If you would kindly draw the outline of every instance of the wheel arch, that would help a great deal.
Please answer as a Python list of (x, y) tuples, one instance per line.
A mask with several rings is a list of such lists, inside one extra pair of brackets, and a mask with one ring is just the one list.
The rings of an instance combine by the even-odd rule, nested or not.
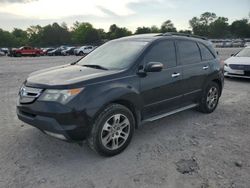
[(138, 94), (134, 93), (130, 93), (124, 92), (123, 95), (121, 95), (118, 97), (111, 96), (111, 94), (107, 96), (104, 96), (105, 100), (106, 98), (105, 102), (101, 103), (99, 107), (96, 110), (92, 111), (90, 116), (92, 120), (96, 119), (101, 112), (108, 106), (111, 104), (119, 104), (124, 106), (129, 109), (132, 113), (135, 119), (135, 127), (138, 128), (140, 124), (141, 120), (141, 112), (142, 102), (139, 97)]
[(212, 81), (211, 79), (211, 82), (215, 82), (217, 85), (218, 83), (220, 95), (221, 97), (222, 91), (223, 86), (221, 80), (217, 79), (213, 79)]
[(109, 104), (115, 103), (113, 104), (119, 104), (124, 106), (128, 108), (132, 113), (135, 119), (135, 127), (137, 130), (141, 121), (141, 115), (140, 111), (131, 101), (124, 99), (116, 99), (118, 100), (111, 101)]

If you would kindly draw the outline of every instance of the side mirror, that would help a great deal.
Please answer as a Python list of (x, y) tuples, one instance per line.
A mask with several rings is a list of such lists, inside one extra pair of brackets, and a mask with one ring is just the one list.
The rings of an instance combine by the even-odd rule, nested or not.
[(158, 72), (162, 71), (163, 67), (163, 64), (159, 62), (151, 62), (147, 63), (147, 64), (144, 70), (146, 72)]

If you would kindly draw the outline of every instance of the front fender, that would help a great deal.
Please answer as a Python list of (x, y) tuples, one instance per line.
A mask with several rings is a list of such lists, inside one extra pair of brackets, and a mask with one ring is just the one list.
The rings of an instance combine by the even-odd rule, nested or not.
[(91, 119), (95, 118), (97, 114), (105, 108), (108, 104), (119, 101), (124, 101), (129, 103), (132, 104), (136, 111), (140, 111), (141, 110), (143, 106), (143, 102), (140, 96), (139, 89), (139, 82), (133, 81), (131, 83), (127, 82), (126, 85), (124, 81), (124, 83), (118, 83), (100, 84), (91, 86), (87, 88), (86, 89), (81, 97), (74, 102), (79, 104), (73, 104), (72, 106), (77, 107), (76, 111), (80, 111), (85, 112), (86, 115)]

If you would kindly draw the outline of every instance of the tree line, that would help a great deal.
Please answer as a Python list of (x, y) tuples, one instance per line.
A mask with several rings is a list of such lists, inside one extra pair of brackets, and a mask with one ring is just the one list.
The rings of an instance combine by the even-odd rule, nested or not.
[(101, 29), (94, 28), (89, 22), (75, 22), (70, 29), (65, 23), (60, 24), (56, 23), (50, 24), (43, 27), (39, 25), (31, 26), (25, 30), (14, 28), (12, 32), (5, 31), (0, 28), (0, 47), (16, 47), (25, 45), (29, 45), (39, 47), (51, 46), (66, 45), (80, 45), (87, 44), (98, 45), (106, 41), (134, 34), (157, 33), (176, 32), (199, 35), (210, 38), (250, 38), (250, 24), (249, 19), (245, 18), (235, 21), (230, 24), (228, 22), (228, 18), (224, 17), (219, 17), (214, 13), (206, 12), (197, 17), (193, 17), (189, 22), (190, 30), (177, 30), (171, 20), (167, 20), (159, 27), (155, 26), (147, 27), (138, 27), (134, 33), (124, 27), (118, 27), (116, 24), (110, 25), (108, 33)]

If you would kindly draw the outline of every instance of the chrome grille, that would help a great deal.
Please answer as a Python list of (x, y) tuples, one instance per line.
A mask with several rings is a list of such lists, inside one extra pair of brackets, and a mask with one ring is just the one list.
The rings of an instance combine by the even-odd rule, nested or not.
[(230, 64), (229, 66), (231, 69), (238, 70), (250, 71), (250, 65), (244, 65), (234, 64)]
[(29, 87), (25, 86), (22, 86), (19, 92), (20, 100), (19, 98), (20, 103), (29, 103), (34, 102), (35, 99), (39, 97), (42, 92), (42, 89)]

